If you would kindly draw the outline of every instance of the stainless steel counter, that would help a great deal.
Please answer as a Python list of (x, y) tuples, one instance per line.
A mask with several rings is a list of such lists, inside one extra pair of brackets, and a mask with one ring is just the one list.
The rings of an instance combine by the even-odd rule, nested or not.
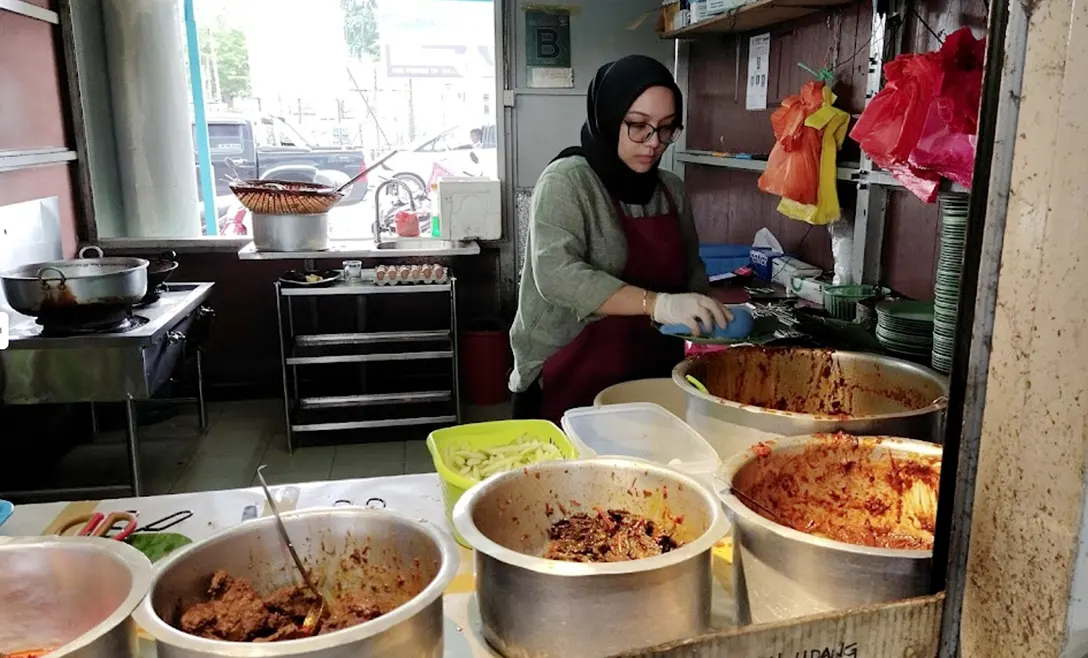
[[(465, 241), (461, 247), (452, 248), (448, 247), (400, 249), (379, 249), (373, 240), (334, 240), (330, 242), (330, 249), (325, 251), (303, 252), (259, 252), (251, 241), (237, 253), (240, 260), (308, 260), (331, 259), (362, 259), (367, 258), (398, 259), (422, 257), (440, 257), (472, 256), (480, 254), (479, 244), (474, 241)], [(440, 239), (435, 242), (445, 242)]]

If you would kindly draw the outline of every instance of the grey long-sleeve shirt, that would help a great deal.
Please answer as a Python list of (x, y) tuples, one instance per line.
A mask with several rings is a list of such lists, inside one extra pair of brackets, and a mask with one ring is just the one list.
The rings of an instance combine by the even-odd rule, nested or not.
[[(590, 322), (597, 320), (595, 311), (626, 283), (619, 278), (625, 268), (627, 246), (621, 220), (605, 187), (583, 157), (570, 157), (549, 164), (539, 179), (533, 193), (527, 249), (520, 286), (518, 310), (510, 333), (515, 365), (508, 385), (513, 392), (523, 392), (538, 378), (545, 360), (572, 341)], [(698, 252), (698, 239), (689, 202), (681, 180), (671, 172), (661, 171), (659, 175), (673, 197), (687, 249), (687, 261), (676, 266), (685, 268), (690, 291), (705, 293), (709, 291), (709, 282)], [(657, 215), (668, 211), (668, 202), (660, 186), (647, 206), (623, 205), (624, 212), (633, 217)]]

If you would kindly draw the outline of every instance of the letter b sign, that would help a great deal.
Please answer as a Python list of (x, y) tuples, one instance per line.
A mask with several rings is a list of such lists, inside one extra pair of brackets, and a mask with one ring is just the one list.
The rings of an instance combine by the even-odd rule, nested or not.
[(537, 48), (536, 57), (541, 60), (555, 60), (560, 54), (560, 41), (559, 32), (553, 28), (537, 28)]

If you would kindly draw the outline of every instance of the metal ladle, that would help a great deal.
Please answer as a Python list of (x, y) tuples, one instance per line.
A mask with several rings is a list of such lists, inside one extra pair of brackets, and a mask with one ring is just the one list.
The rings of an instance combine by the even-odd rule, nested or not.
[(304, 635), (312, 635), (327, 606), (325, 598), (312, 582), (309, 575), (297, 553), (289, 536), (269, 487), (262, 472), (266, 465), (261, 465), (257, 470), (257, 475), (270, 508), (274, 515), (279, 533), (289, 552), (306, 586), (320, 600), (320, 605), (309, 610), (303, 622), (302, 631)]

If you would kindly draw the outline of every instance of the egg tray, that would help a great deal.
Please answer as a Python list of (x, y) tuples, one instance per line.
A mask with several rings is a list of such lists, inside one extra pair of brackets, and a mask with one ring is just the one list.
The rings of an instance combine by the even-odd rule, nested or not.
[(375, 269), (374, 276), (376, 285), (412, 285), (443, 284), (448, 283), (451, 274), (447, 267), (437, 264), (426, 264), (424, 265), (401, 265), (379, 266)]

